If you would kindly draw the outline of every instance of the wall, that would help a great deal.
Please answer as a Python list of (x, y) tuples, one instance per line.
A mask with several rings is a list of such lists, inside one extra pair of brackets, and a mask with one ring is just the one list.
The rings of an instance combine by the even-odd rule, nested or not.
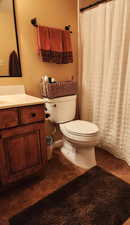
[(87, 7), (96, 3), (98, 3), (102, 1), (106, 2), (104, 1), (106, 0), (80, 0), (79, 3), (80, 8), (82, 8)]
[[(58, 80), (64, 80), (69, 79), (73, 76), (77, 76), (77, 0), (54, 0), (56, 1), (48, 0), (36, 0), (38, 1), (31, 0), (25, 1), (27, 0), (18, 1), (20, 0), (15, 0), (16, 4), (17, 19), (20, 47), (22, 67), (23, 77), (21, 78), (0, 78), (0, 85), (20, 84), (24, 84), (27, 91), (27, 93), (31, 94), (35, 96), (40, 96), (39, 84), (41, 76), (45, 74), (48, 74), (54, 77)], [(65, 25), (71, 24), (73, 32), (72, 35), (72, 42), (74, 54), (74, 64), (61, 65), (46, 63), (41, 62), (37, 54), (36, 39), (36, 29), (30, 24), (30, 20), (35, 17), (37, 17), (39, 24), (49, 26), (60, 28), (64, 28)]]
[[(9, 57), (10, 53), (14, 50), (16, 51), (17, 49), (15, 33), (14, 21), (13, 16), (13, 6), (10, 0), (2, 0), (0, 3), (0, 28), (2, 36), (1, 34), (0, 37), (0, 47), (1, 45), (0, 52), (0, 76), (4, 75), (8, 75), (9, 73)], [(3, 35), (6, 30), (6, 35), (3, 36)], [(10, 37), (12, 38), (9, 38)]]

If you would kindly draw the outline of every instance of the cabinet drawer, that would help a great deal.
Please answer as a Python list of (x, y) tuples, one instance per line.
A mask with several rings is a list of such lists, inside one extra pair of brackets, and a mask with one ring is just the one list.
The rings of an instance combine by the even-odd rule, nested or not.
[(20, 123), (23, 124), (27, 124), (35, 122), (43, 121), (44, 119), (44, 109), (43, 105), (34, 105), (36, 106), (32, 106), (24, 107), (19, 109), (20, 111)]
[(0, 129), (8, 128), (17, 126), (18, 124), (18, 114), (17, 109), (1, 109), (0, 112)]

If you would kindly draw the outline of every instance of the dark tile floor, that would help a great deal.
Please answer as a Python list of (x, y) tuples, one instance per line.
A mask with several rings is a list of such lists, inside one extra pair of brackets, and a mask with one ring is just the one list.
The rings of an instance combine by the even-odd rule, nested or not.
[[(44, 179), (40, 178), (36, 178), (32, 180), (32, 179), (16, 187), (12, 188), (4, 193), (0, 194), (0, 225), (7, 225), (8, 223), (8, 219), (19, 212), (28, 207), (32, 205), (49, 194), (51, 193), (58, 188), (67, 183), (78, 176), (82, 174), (86, 171), (77, 167), (76, 167), (63, 157), (59, 150), (56, 150), (54, 154), (52, 159), (48, 162), (47, 170), (46, 171), (46, 175)], [(117, 159), (110, 154), (100, 149), (96, 149), (96, 154), (97, 164), (110, 172), (115, 175), (127, 182), (130, 183), (130, 168), (125, 162), (118, 159)], [(124, 224), (126, 225), (130, 225), (130, 220), (128, 220), (128, 222)]]

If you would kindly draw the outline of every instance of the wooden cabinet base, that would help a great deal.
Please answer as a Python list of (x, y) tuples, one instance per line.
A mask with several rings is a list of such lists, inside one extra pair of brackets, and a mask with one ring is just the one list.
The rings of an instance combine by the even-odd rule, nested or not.
[(0, 159), (2, 159), (0, 165), (1, 182), (3, 185), (5, 184), (14, 182), (20, 179), (33, 173), (35, 173), (43, 168), (44, 171), (44, 169), (46, 161), (46, 152), (44, 140), (44, 135), (45, 137), (44, 130), (44, 124), (42, 123), (36, 123), (38, 124), (29, 125), (2, 131), (1, 133), (0, 146)]
[[(37, 120), (35, 118), (35, 123), (23, 125), (20, 125), (16, 127), (8, 129), (1, 129), (0, 132), (0, 181), (3, 186), (13, 183), (26, 177), (39, 172), (39, 171), (43, 171), (44, 173), (46, 163), (47, 161), (46, 150), (44, 121), (38, 122), (37, 121), (38, 119), (39, 121), (39, 114), (41, 119), (41, 110), (42, 108), (40, 106), (40, 112), (38, 115), (39, 109), (38, 107), (38, 110), (33, 107), (37, 113)], [(28, 109), (23, 113), (28, 113)]]
[(4, 219), (0, 219), (0, 225), (10, 225), (9, 221), (8, 221)]

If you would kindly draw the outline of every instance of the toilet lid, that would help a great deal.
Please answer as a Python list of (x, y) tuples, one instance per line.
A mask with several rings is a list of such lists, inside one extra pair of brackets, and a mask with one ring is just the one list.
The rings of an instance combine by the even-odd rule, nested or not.
[(90, 122), (81, 120), (77, 120), (69, 122), (59, 125), (61, 126), (62, 129), (62, 127), (68, 132), (75, 135), (84, 136), (92, 136), (96, 135), (99, 130), (97, 126), (94, 124)]

